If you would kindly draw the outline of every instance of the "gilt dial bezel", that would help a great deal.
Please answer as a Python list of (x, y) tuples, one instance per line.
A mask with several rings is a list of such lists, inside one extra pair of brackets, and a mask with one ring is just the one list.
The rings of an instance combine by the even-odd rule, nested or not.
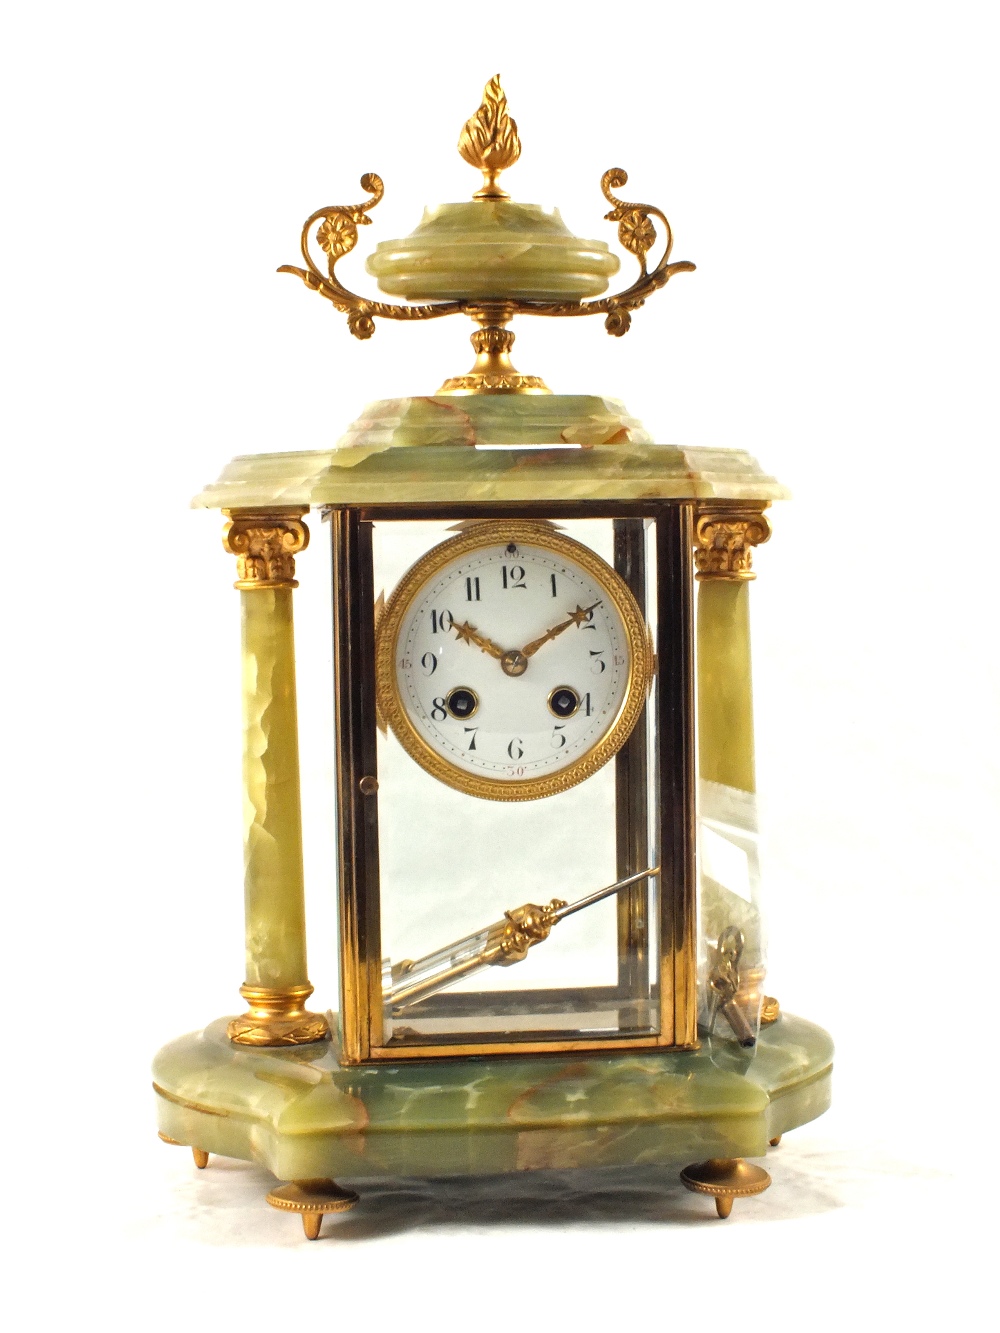
[[(478, 798), (507, 802), (535, 800), (566, 791), (594, 774), (615, 756), (630, 736), (641, 715), (652, 680), (653, 664), (649, 633), (640, 606), (621, 576), (590, 548), (556, 530), (548, 523), (529, 520), (485, 520), (434, 547), (410, 567), (393, 591), (376, 626), (375, 647), (376, 694), (379, 710), (407, 754), (426, 771), (449, 787)], [(453, 561), (488, 547), (513, 541), (537, 547), (575, 563), (597, 583), (620, 617), (628, 647), (627, 681), (621, 704), (611, 725), (584, 753), (558, 772), (527, 778), (497, 778), (473, 773), (454, 764), (426, 740), (413, 724), (399, 688), (396, 665), (399, 637), (410, 611), (429, 581)]]

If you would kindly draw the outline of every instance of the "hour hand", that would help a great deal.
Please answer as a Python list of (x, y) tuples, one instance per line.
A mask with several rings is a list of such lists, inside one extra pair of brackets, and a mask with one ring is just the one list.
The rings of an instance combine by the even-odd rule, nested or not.
[(524, 646), (522, 652), (525, 657), (529, 657), (533, 655), (547, 642), (553, 639), (573, 625), (581, 625), (592, 611), (602, 603), (598, 601), (585, 609), (578, 605), (575, 611), (569, 614), (567, 619), (558, 625), (546, 631), (544, 635)]
[(475, 628), (467, 621), (463, 623), (453, 623), (452, 627), (461, 641), (477, 646), (485, 653), (500, 660), (504, 655), (504, 650), (490, 639), (478, 633)]

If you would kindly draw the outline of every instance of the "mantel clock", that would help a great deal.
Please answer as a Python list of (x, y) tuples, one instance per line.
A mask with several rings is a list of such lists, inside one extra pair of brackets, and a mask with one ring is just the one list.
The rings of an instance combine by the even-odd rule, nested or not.
[[(377, 244), (366, 266), (390, 301), (355, 295), (336, 272), (384, 191), (377, 175), (362, 177), (366, 202), (316, 210), (302, 228), (303, 267), (283, 267), (343, 314), (354, 337), (370, 339), (380, 319), (423, 321), (461, 313), (473, 319), (474, 366), (429, 395), (373, 402), (333, 449), (236, 458), (194, 503), (223, 511), (242, 604), (245, 819), (246, 1012), (171, 1043), (157, 1056), (154, 1074), (160, 1138), (191, 1147), (199, 1168), (215, 1153), (261, 1162), (280, 1179), (267, 1202), (298, 1214), (314, 1239), (324, 1214), (351, 1208), (366, 1178), (622, 1165), (681, 1166), (685, 1185), (714, 1198), (720, 1216), (771, 1182), (755, 1158), (829, 1104), (830, 1039), (764, 994), (765, 946), (759, 895), (748, 612), (752, 551), (771, 535), (765, 509), (785, 492), (745, 452), (657, 445), (618, 401), (591, 394), (560, 395), (512, 364), (512, 318), (602, 315), (608, 333), (621, 337), (645, 300), (693, 263), (671, 261), (672, 230), (660, 209), (624, 199), (625, 171), (608, 170), (600, 183), (620, 242), (640, 270), (616, 295), (604, 294), (620, 263), (605, 243), (572, 236), (557, 213), (512, 201), (498, 180), (521, 150), (498, 78), (460, 135), (460, 154), (484, 175), (471, 201), (430, 208), (409, 238)], [(308, 1010), (292, 607), (296, 558), (309, 545), (308, 511), (326, 519), (332, 544), (340, 994), (335, 1014)]]

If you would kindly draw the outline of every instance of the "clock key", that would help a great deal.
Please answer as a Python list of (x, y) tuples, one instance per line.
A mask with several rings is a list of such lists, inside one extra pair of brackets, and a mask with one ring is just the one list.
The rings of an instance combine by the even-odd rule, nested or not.
[(716, 948), (716, 960), (709, 974), (708, 983), (712, 993), (710, 1007), (710, 1034), (714, 1032), (717, 1015), (721, 1011), (739, 1043), (745, 1047), (755, 1046), (756, 1038), (752, 1028), (736, 998), (740, 982), (738, 966), (744, 949), (744, 936), (738, 927), (730, 926), (720, 933)]

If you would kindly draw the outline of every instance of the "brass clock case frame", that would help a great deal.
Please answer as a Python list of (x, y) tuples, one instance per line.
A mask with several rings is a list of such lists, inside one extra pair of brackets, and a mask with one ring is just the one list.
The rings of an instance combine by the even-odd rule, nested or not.
[[(437, 780), (472, 797), (508, 802), (540, 799), (568, 790), (593, 775), (616, 755), (630, 736), (641, 715), (653, 678), (653, 659), (648, 628), (637, 601), (621, 576), (594, 552), (576, 540), (554, 531), (549, 524), (523, 520), (485, 520), (431, 549), (408, 570), (391, 595), (376, 630), (375, 647), (376, 695), (380, 712), (409, 756)], [(469, 772), (450, 762), (423, 737), (414, 725), (399, 690), (396, 665), (399, 632), (415, 601), (434, 575), (457, 559), (491, 546), (513, 541), (535, 546), (573, 562), (593, 578), (621, 617), (630, 655), (624, 698), (610, 727), (584, 754), (559, 772), (528, 779), (493, 778)]]
[[(578, 500), (536, 502), (526, 514), (524, 503), (467, 501), (430, 505), (404, 503), (331, 506), (329, 513), (332, 546), (340, 943), (340, 1062), (345, 1065), (471, 1056), (587, 1051), (693, 1049), (697, 1047), (695, 843), (694, 538), (695, 503), (688, 500)], [(636, 727), (614, 759), (617, 876), (623, 878), (656, 862), (661, 870), (652, 910), (645, 889), (618, 894), (619, 978), (615, 993), (622, 1002), (649, 986), (658, 998), (659, 1018), (656, 1032), (607, 1036), (569, 1032), (559, 1024), (544, 1032), (510, 1034), (464, 1028), (445, 1039), (401, 1040), (386, 1036), (383, 1018), (379, 814), (375, 663), (376, 594), (372, 537), (377, 524), (405, 521), (539, 523), (586, 517), (614, 521), (614, 567), (640, 605), (655, 605), (656, 728)], [(654, 582), (647, 581), (647, 547), (652, 542)]]

